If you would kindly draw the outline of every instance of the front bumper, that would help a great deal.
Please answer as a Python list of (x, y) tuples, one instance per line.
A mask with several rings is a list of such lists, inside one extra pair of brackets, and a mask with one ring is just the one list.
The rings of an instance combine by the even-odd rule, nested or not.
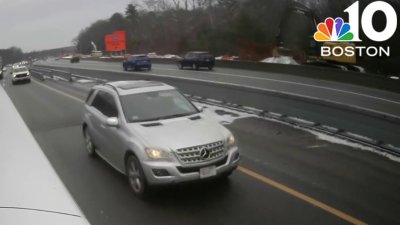
[(28, 76), (20, 77), (13, 77), (12, 80), (14, 82), (22, 81), (26, 81), (31, 79), (31, 77), (29, 74)]
[(127, 64), (126, 67), (127, 68), (131, 69), (136, 68), (147, 68), (151, 67), (151, 64), (147, 63), (140, 63), (136, 64)]
[[(200, 176), (200, 168), (204, 168), (210, 166), (215, 165), (216, 169), (216, 175), (205, 179), (210, 179), (232, 171), (238, 167), (240, 158), (239, 154), (238, 147), (235, 146), (228, 150), (224, 157), (214, 160), (206, 163), (184, 166), (177, 161), (172, 162), (162, 161), (144, 161), (142, 165), (147, 181), (149, 185), (161, 185), (174, 184), (193, 181), (200, 180), (204, 180)], [(156, 176), (154, 170), (161, 170), (169, 172), (167, 176)]]

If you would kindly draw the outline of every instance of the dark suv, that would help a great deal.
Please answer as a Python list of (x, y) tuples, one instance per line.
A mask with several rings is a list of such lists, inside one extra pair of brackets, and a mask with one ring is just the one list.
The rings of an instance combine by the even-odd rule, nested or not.
[(70, 59), (70, 63), (79, 63), (80, 61), (80, 56), (76, 55), (75, 55)]
[(152, 64), (150, 59), (145, 55), (132, 55), (127, 58), (127, 59), (123, 61), (123, 67), (125, 71), (129, 70), (130, 69), (138, 70), (144, 68), (150, 70), (151, 70)]
[(188, 52), (182, 59), (178, 61), (178, 67), (179, 69), (183, 69), (184, 67), (188, 67), (193, 68), (197, 70), (202, 67), (206, 67), (210, 70), (212, 70), (215, 64), (215, 60), (214, 56), (213, 56), (207, 52)]

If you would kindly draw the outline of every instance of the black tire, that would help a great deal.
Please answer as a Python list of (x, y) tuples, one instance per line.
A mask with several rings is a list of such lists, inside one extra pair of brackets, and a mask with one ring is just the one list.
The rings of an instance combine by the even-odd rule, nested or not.
[(148, 195), (149, 189), (141, 164), (137, 157), (135, 155), (131, 154), (132, 155), (129, 155), (126, 161), (126, 167), (125, 165), (127, 178), (132, 191), (133, 191), (136, 196), (140, 197), (144, 197)]
[(149, 66), (148, 68), (149, 72), (152, 68), (152, 66)]
[(178, 65), (178, 69), (182, 70), (183, 68), (183, 64), (180, 62), (178, 62), (177, 67)]
[(86, 150), (88, 155), (91, 157), (95, 157), (96, 155), (96, 149), (91, 137), (89, 131), (87, 127), (85, 127), (84, 130), (85, 147)]
[(27, 83), (31, 83), (31, 82), (30, 78), (27, 82)]
[(17, 83), (14, 81), (12, 81), (12, 85), (15, 85)]
[(124, 71), (128, 71), (128, 68), (125, 66), (123, 67)]
[(199, 70), (200, 67), (196, 64), (195, 65), (195, 70)]
[(208, 66), (208, 68), (210, 71), (213, 70), (213, 66)]

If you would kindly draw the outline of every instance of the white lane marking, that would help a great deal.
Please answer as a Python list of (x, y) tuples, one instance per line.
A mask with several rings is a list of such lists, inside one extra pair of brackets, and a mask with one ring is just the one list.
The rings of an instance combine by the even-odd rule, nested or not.
[[(237, 77), (250, 79), (259, 80), (269, 81), (273, 82), (290, 84), (293, 85), (304, 86), (313, 88), (320, 89), (328, 90), (338, 92), (355, 95), (374, 99), (388, 102), (400, 105), (400, 102), (387, 99), (370, 95), (360, 93), (356, 92), (348, 91), (340, 89), (325, 87), (314, 85), (297, 82), (281, 80), (268, 78), (264, 78), (251, 76), (238, 75), (234, 74), (223, 73), (217, 72), (210, 72), (210, 74), (217, 74), (223, 76)], [(173, 69), (159, 67), (155, 67), (156, 69), (165, 70), (175, 70)], [(193, 71), (192, 72), (200, 73), (202, 72)]]
[(319, 144), (314, 145), (308, 146), (305, 148), (310, 149), (323, 148), (327, 146), (326, 144), (321, 144), (323, 145)]
[(32, 80), (33, 82), (41, 86), (53, 91), (66, 97), (70, 98), (79, 102), (84, 103), (85, 101), (79, 98), (66, 93), (58, 90), (42, 83), (37, 81), (33, 79)]

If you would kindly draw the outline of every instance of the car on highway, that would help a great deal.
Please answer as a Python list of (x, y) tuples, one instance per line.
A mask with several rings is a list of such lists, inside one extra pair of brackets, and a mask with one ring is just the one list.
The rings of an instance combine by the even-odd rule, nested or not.
[(178, 60), (178, 64), (177, 64), (179, 69), (183, 69), (188, 67), (194, 69), (198, 70), (203, 67), (207, 68), (211, 71), (215, 65), (215, 57), (209, 53), (207, 52), (201, 52), (197, 51), (199, 52), (190, 52), (186, 53), (182, 59)]
[(16, 67), (11, 70), (12, 84), (15, 84), (19, 82), (26, 82), (30, 83), (31, 81), (31, 77), (30, 72), (28, 68), (24, 66), (19, 66), (21, 67)]
[(149, 57), (145, 55), (130, 55), (132, 56), (128, 56), (126, 60), (124, 60), (122, 65), (124, 70), (127, 71), (131, 69), (135, 70), (146, 69), (151, 70), (152, 64), (152, 63)]
[(86, 150), (90, 156), (98, 155), (115, 168), (127, 176), (130, 185), (134, 193), (139, 196), (145, 195), (152, 186), (165, 185), (214, 178), (226, 178), (235, 170), (239, 162), (239, 151), (233, 134), (226, 128), (197, 108), (181, 93), (175, 88), (164, 83), (152, 81), (118, 81), (95, 86), (91, 90), (86, 101), (83, 114), (83, 131)]
[(72, 56), (72, 58), (70, 59), (70, 63), (79, 63), (80, 61), (80, 56), (76, 55)]

